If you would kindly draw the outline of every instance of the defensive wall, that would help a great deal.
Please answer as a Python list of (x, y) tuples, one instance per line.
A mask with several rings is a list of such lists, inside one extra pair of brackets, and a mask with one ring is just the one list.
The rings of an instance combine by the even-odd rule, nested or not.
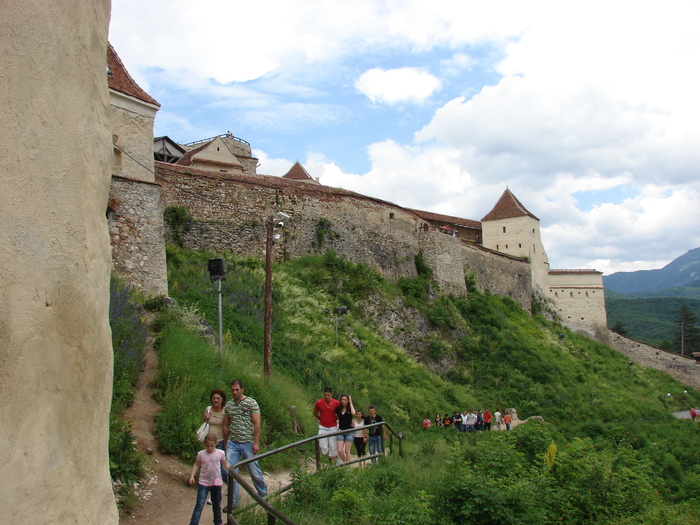
[(425, 221), (411, 211), (391, 203), (345, 190), (262, 175), (253, 176), (213, 173), (156, 161), (157, 178), (162, 188), (164, 206), (185, 206), (193, 220), (178, 232), (186, 248), (221, 252), (228, 251), (260, 257), (264, 256), (266, 231), (265, 224), (266, 217), (282, 212), (290, 217), (278, 231), (280, 238), (275, 245), (275, 260), (280, 261), (286, 255), (292, 258), (333, 249), (339, 256), (376, 268), (385, 278), (394, 281), (401, 277), (416, 276), (415, 257), (422, 250), (426, 262), (444, 292), (466, 295), (464, 271), (474, 273), (479, 289), (510, 296), (525, 308), (530, 309), (531, 291), (528, 261), (501, 254), (432, 229), (423, 230)]
[(608, 338), (607, 319), (605, 305), (604, 288), (602, 284), (602, 272), (594, 270), (550, 270), (548, 274), (546, 297), (553, 305), (563, 325), (572, 330), (607, 344)]
[(112, 266), (126, 281), (135, 286), (148, 295), (166, 294), (168, 290), (167, 273), (164, 244), (165, 234), (163, 224), (163, 209), (160, 185), (113, 175), (112, 178), (107, 212), (112, 253)]
[[(700, 363), (696, 362), (695, 358), (666, 351), (616, 333), (609, 330), (610, 346), (624, 354), (634, 364), (658, 370), (667, 373), (682, 383), (700, 391)], [(677, 396), (683, 392), (672, 392), (671, 394)], [(667, 392), (660, 392), (663, 396)]]

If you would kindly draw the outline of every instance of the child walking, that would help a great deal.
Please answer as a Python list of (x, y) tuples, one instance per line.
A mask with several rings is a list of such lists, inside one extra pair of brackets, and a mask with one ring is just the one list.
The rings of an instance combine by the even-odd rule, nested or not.
[(217, 444), (217, 436), (211, 432), (205, 439), (204, 443), (206, 448), (198, 452), (196, 460), (192, 468), (189, 484), (194, 486), (197, 470), (201, 467), (199, 479), (196, 504), (192, 514), (190, 525), (198, 525), (207, 497), (211, 493), (212, 506), (215, 525), (223, 525), (221, 509), (222, 486), (221, 467), (228, 471), (229, 466), (226, 461), (224, 451), (216, 448)]

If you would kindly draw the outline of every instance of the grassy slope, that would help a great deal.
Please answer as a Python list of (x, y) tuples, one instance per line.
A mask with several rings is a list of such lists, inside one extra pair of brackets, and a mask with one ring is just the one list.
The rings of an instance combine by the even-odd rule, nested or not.
[[(288, 429), (287, 406), (298, 405), (300, 422), (306, 434), (315, 432), (309, 410), (325, 384), (331, 384), (337, 392), (348, 391), (362, 408), (373, 402), (396, 429), (419, 441), (421, 417), (458, 409), (515, 407), (521, 418), (541, 414), (565, 441), (580, 437), (604, 447), (625, 442), (655, 466), (657, 489), (667, 501), (687, 500), (688, 486), (700, 485), (696, 454), (700, 441), (696, 427), (674, 419), (669, 412), (700, 404), (700, 393), (681, 394), (687, 388), (660, 372), (628, 366), (625, 358), (609, 348), (566, 331), (539, 318), (532, 318), (510, 299), (475, 293), (464, 299), (428, 294), (419, 302), (403, 295), (399, 288), (380, 279), (373, 271), (327, 256), (306, 258), (274, 268), (273, 378), (267, 387), (260, 376), (261, 366), (263, 266), (259, 261), (228, 258), (229, 276), (224, 285), (224, 321), (228, 355), (219, 358), (210, 346), (199, 347), (176, 328), (168, 329), (161, 337), (164, 366), (160, 376), (162, 399), (169, 403), (159, 424), (163, 436), (173, 427), (181, 427), (171, 440), (173, 450), (188, 455), (198, 446), (192, 443), (190, 453), (174, 450), (191, 439), (210, 388), (224, 386), (233, 376), (245, 378), (247, 393), (260, 401), (264, 420), (266, 445), (294, 440)], [(453, 364), (440, 378), (374, 331), (374, 322), (357, 306), (370, 296), (402, 310), (401, 304), (413, 304), (416, 314), (430, 320), (431, 332), (424, 337), (441, 342), (442, 362)], [(170, 293), (181, 302), (194, 304), (213, 325), (216, 321), (216, 293), (205, 272), (207, 259), (212, 256), (169, 249)], [(336, 347), (334, 326), (323, 314), (324, 308), (347, 304), (351, 313), (341, 325), (339, 343)], [(184, 341), (169, 360), (165, 354), (177, 341)], [(436, 353), (427, 352), (419, 358), (427, 360)], [(361, 349), (351, 339), (362, 341)]]

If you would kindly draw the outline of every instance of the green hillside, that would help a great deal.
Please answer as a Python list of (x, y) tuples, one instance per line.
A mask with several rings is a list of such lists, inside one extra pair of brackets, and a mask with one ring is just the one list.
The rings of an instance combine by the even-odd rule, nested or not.
[(628, 296), (621, 296), (625, 298), (611, 298), (606, 290), (606, 306), (608, 327), (612, 327), (616, 322), (622, 322), (629, 336), (634, 339), (642, 341), (655, 346), (660, 346), (664, 340), (671, 342), (675, 328), (674, 322), (678, 317), (678, 311), (683, 303), (687, 304), (699, 318), (700, 316), (700, 300), (677, 297), (654, 297), (632, 298)]
[[(471, 288), (468, 298), (443, 296), (430, 280), (429, 271), (417, 260), (418, 277), (389, 284), (370, 268), (340, 260), (333, 252), (274, 266), (273, 294), (272, 375), (268, 383), (262, 377), (262, 326), (264, 266), (260, 261), (227, 256), (228, 278), (223, 284), (225, 355), (193, 333), (199, 312), (216, 326), (216, 291), (206, 272), (206, 261), (215, 254), (189, 252), (168, 248), (170, 294), (185, 308), (163, 310), (157, 323), (160, 363), (157, 395), (164, 408), (156, 424), (163, 449), (191, 460), (199, 445), (193, 437), (211, 388), (224, 388), (232, 378), (242, 378), (247, 392), (262, 405), (264, 450), (298, 439), (289, 422), (288, 406), (297, 405), (300, 425), (307, 436), (316, 432), (310, 409), (325, 384), (351, 394), (360, 408), (372, 403), (390, 424), (405, 435), (405, 458), (393, 455), (373, 469), (329, 469), (313, 477), (297, 471), (295, 489), (281, 505), (298, 523), (524, 523), (696, 523), (692, 508), (700, 492), (699, 431), (695, 423), (675, 419), (670, 412), (700, 404), (700, 393), (657, 371), (628, 366), (627, 359), (608, 347), (576, 335), (539, 317), (532, 317), (511, 299), (483, 294)], [(459, 410), (504, 408), (515, 407), (521, 419), (539, 414), (546, 422), (530, 422), (511, 431), (461, 435), (440, 429), (421, 430), (422, 417)], [(339, 325), (338, 345), (333, 324), (323, 309), (346, 305), (350, 312)], [(267, 469), (297, 463), (292, 459), (277, 459), (263, 465)], [(264, 517), (251, 516), (244, 523), (263, 523)]]

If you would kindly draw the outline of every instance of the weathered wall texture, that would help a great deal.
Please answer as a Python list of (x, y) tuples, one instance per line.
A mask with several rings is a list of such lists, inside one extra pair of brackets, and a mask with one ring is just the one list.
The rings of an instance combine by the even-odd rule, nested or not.
[(118, 515), (111, 487), (108, 464), (108, 422), (111, 396), (112, 354), (108, 320), (110, 249), (105, 212), (109, 190), (111, 143), (107, 113), (109, 104), (105, 66), (110, 5), (108, 0), (46, 2), (42, 0), (6, 0), (0, 3), (0, 105), (4, 112), (0, 124), (0, 180), (0, 364), (0, 506), (3, 523), (117, 524)]
[(323, 253), (328, 249), (334, 249), (340, 255), (356, 262), (363, 262), (375, 268), (387, 278), (394, 280), (402, 276), (416, 276), (414, 258), (419, 249), (415, 230), (418, 218), (413, 214), (389, 203), (343, 191), (274, 177), (218, 176), (214, 174), (157, 163), (159, 176), (163, 178), (163, 197), (166, 206), (186, 206), (195, 220), (189, 230), (181, 232), (186, 246), (193, 249), (205, 249), (222, 252), (226, 250), (256, 256), (263, 256), (265, 246), (265, 218), (279, 210), (292, 217), (279, 231), (281, 238), (275, 245), (275, 256), (278, 261), (285, 250), (292, 258), (311, 253)]
[(421, 228), (418, 233), (418, 237), (425, 262), (431, 267), (434, 279), (441, 284), (442, 293), (464, 296), (467, 292), (465, 280), (462, 241), (457, 237), (447, 235), (436, 229), (432, 229), (426, 232)]
[[(281, 235), (274, 248), (274, 259), (280, 261), (285, 253), (292, 258), (333, 249), (342, 257), (374, 267), (388, 280), (416, 276), (415, 257), (421, 250), (444, 294), (466, 295), (464, 272), (473, 273), (480, 290), (511, 297), (526, 310), (531, 310), (533, 291), (548, 299), (566, 327), (604, 343), (607, 343), (607, 324), (601, 274), (592, 270), (548, 270), (547, 257), (539, 236), (539, 222), (533, 218), (516, 219), (505, 227), (509, 235), (519, 232), (523, 237), (508, 237), (508, 249), (517, 253), (504, 253), (505, 243), (492, 243), (500, 249), (492, 249), (445, 234), (434, 228), (424, 229), (425, 221), (413, 212), (390, 203), (344, 190), (276, 177), (221, 174), (156, 162), (165, 206), (185, 206), (194, 220), (178, 233), (187, 248), (220, 252), (228, 251), (260, 257), (265, 256), (265, 219), (279, 211), (292, 217), (276, 232)], [(500, 224), (490, 235), (499, 235), (504, 221), (492, 221)]]
[(246, 175), (256, 175), (257, 171), (258, 159), (252, 156), (250, 144), (228, 133), (222, 137), (223, 141), (242, 164)]
[[(127, 152), (141, 163), (140, 164), (115, 147), (112, 165), (112, 174), (151, 182), (155, 180), (152, 172), (153, 162), (153, 124), (157, 109), (141, 101), (136, 101), (121, 93), (113, 91), (110, 94), (110, 124), (112, 132), (112, 138), (116, 146)], [(141, 164), (146, 164), (150, 169), (144, 168)]]
[[(634, 364), (662, 371), (670, 375), (682, 383), (700, 391), (700, 364), (697, 364), (694, 358), (680, 356), (674, 353), (668, 352), (646, 344), (620, 335), (609, 330), (610, 346), (627, 356)], [(671, 392), (676, 396), (681, 395), (683, 392)], [(660, 391), (661, 395), (666, 394)]]
[(163, 211), (160, 186), (134, 180), (113, 176), (109, 197), (109, 230), (112, 248), (112, 263), (114, 268), (122, 277), (148, 295), (168, 294), (163, 221)]
[(519, 258), (496, 253), (490, 250), (471, 243), (463, 243), (463, 250), (464, 265), (467, 271), (475, 275), (477, 286), (481, 291), (489, 290), (492, 294), (509, 296), (529, 312), (531, 308), (532, 292), (530, 263)]
[(275, 246), (275, 258), (280, 261), (285, 251), (292, 258), (333, 249), (341, 256), (358, 263), (362, 262), (376, 268), (386, 279), (416, 276), (415, 257), (421, 249), (426, 263), (433, 271), (433, 276), (447, 294), (466, 295), (464, 267), (475, 273), (479, 287), (495, 294), (508, 295), (529, 310), (531, 302), (530, 265), (526, 261), (491, 251), (434, 230), (426, 232), (419, 228), (424, 222), (412, 212), (387, 202), (338, 189), (317, 185), (311, 185), (276, 177), (223, 176), (161, 163), (155, 163), (162, 182), (164, 206), (185, 206), (194, 218), (187, 231), (180, 231), (186, 247), (217, 252), (229, 251), (262, 257), (265, 249), (265, 217), (281, 211), (292, 217), (279, 231), (281, 237)]
[(563, 325), (576, 332), (606, 344), (608, 340), (607, 318), (606, 313), (604, 291), (601, 272), (581, 270), (552, 270), (549, 275), (549, 288), (546, 294), (547, 299), (552, 302)]

